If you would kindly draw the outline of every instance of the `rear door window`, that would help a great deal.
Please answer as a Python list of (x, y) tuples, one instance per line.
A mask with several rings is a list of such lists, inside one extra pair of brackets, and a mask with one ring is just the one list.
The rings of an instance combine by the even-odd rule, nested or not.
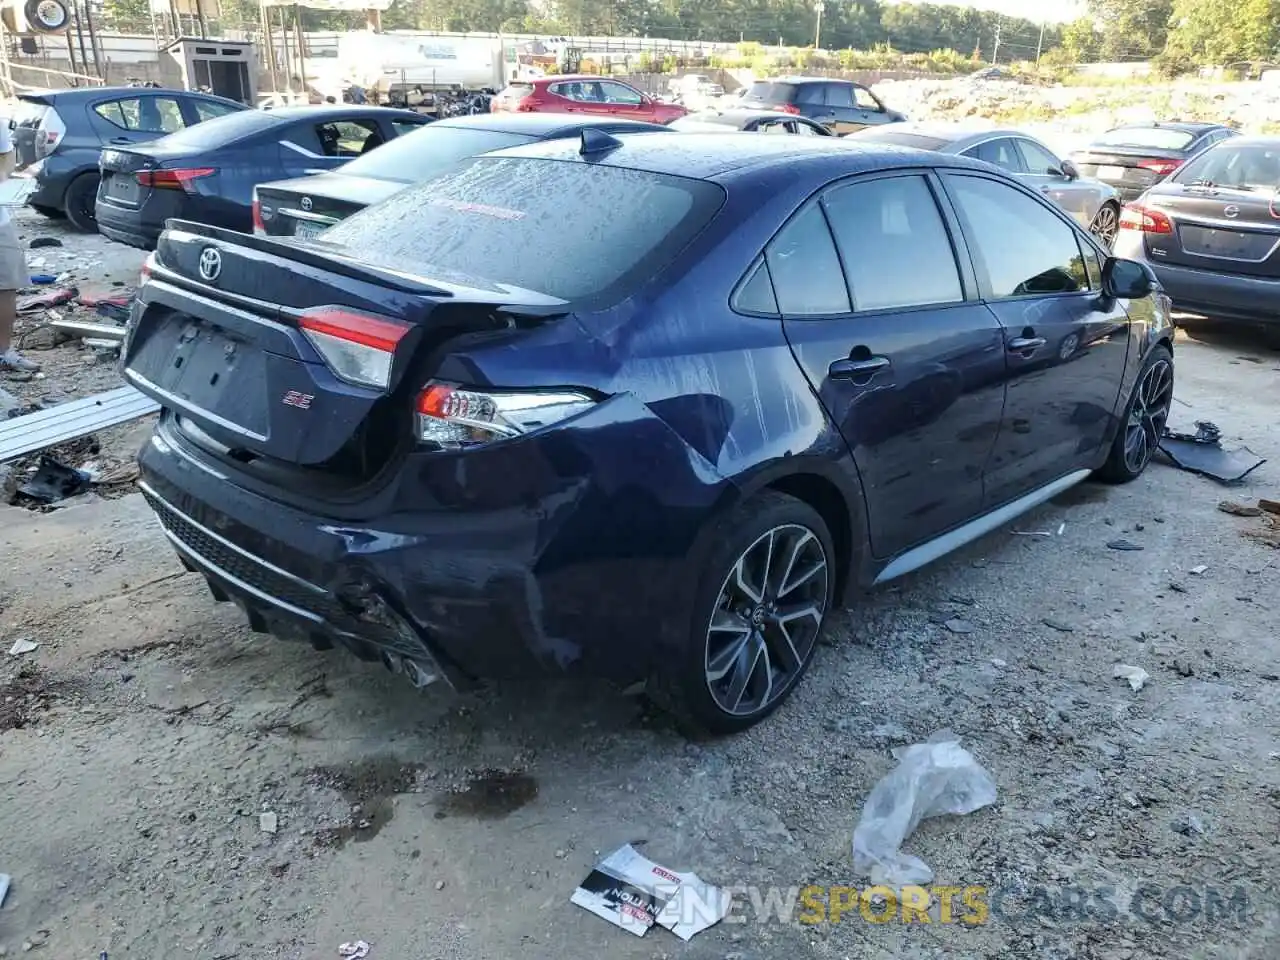
[(93, 108), (98, 115), (120, 129), (132, 132), (163, 134), (178, 132), (186, 126), (179, 103), (176, 99), (165, 97), (134, 97), (99, 103)]
[(950, 303), (965, 299), (952, 244), (932, 191), (923, 176), (906, 176), (885, 178), (839, 186), (831, 190), (822, 198), (851, 289), (855, 311), (867, 311)]
[(590, 307), (619, 301), (672, 260), (720, 209), (725, 198), (722, 188), (710, 182), (623, 168), (513, 157), (481, 157), (399, 193), (393, 203), (371, 206), (325, 231), (323, 241), (347, 248), (351, 256), (392, 269), (494, 289), (496, 284), (513, 285)]
[(807, 83), (798, 85), (795, 89), (794, 102), (815, 105), (820, 105), (828, 102), (825, 91), (827, 84), (821, 83)]
[(851, 84), (845, 83), (828, 83), (824, 85), (826, 93), (826, 104), (835, 107), (850, 108), (854, 106), (853, 88)]
[(811, 203), (788, 222), (770, 243), (766, 251), (766, 258), (780, 313), (794, 317), (826, 316), (850, 313), (851, 305), (838, 254), (824, 215), (818, 203)]
[(1000, 138), (987, 141), (965, 151), (963, 155), (973, 157), (994, 165), (1012, 173), (1026, 173), (1026, 168), (1021, 154), (1016, 148), (1012, 140), (1008, 138)]
[(1072, 293), (1089, 289), (1090, 282), (1075, 230), (1041, 203), (1012, 186), (982, 177), (948, 174), (946, 179), (962, 220), (975, 267), (986, 280), (984, 295), (993, 298)]
[(756, 81), (751, 86), (743, 98), (771, 103), (788, 103), (796, 99), (798, 90), (796, 86), (789, 84), (766, 81)]

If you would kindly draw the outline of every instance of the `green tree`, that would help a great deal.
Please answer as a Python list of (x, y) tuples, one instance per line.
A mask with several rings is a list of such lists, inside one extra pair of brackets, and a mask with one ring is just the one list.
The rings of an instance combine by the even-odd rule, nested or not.
[(1171, 51), (1203, 63), (1223, 65), (1237, 61), (1274, 60), (1280, 45), (1280, 0), (1176, 0), (1173, 13), (1174, 26), (1170, 36)]
[(1099, 35), (1097, 56), (1104, 61), (1122, 61), (1149, 58), (1164, 51), (1167, 40), (1175, 0), (1087, 0), (1087, 12), (1095, 22)]

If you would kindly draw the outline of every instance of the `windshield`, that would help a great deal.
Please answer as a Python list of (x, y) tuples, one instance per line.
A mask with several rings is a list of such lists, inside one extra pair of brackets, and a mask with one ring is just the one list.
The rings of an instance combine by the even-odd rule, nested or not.
[(672, 259), (718, 211), (725, 197), (721, 188), (709, 182), (624, 168), (525, 158), (487, 157), (468, 162), (356, 214), (325, 231), (322, 245), (341, 244), (350, 256), (390, 269), (474, 285), (476, 278), (533, 290), (572, 302), (618, 302)]
[(243, 110), (210, 119), (186, 128), (163, 138), (164, 147), (170, 148), (200, 150), (219, 147), (241, 138), (265, 130), (274, 125), (284, 121), (269, 111), (253, 110)]
[(435, 176), (461, 160), (484, 153), (530, 142), (536, 138), (527, 135), (480, 129), (432, 124), (392, 141), (352, 161), (336, 172), (342, 174), (405, 183), (418, 183)]
[(1179, 169), (1170, 180), (1187, 185), (1201, 184), (1242, 190), (1273, 191), (1280, 190), (1280, 144), (1223, 144), (1202, 153)]
[(1144, 147), (1166, 150), (1183, 150), (1195, 139), (1195, 135), (1186, 131), (1171, 128), (1151, 127), (1131, 127), (1115, 129), (1104, 134), (1094, 142), (1097, 146), (1121, 146)]

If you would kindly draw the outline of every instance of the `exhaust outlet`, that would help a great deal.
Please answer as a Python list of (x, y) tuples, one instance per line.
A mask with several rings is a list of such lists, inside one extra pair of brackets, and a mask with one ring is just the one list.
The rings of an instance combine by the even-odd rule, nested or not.
[(428, 686), (438, 678), (435, 672), (425, 669), (417, 662), (405, 656), (401, 661), (403, 671), (415, 688), (422, 689)]

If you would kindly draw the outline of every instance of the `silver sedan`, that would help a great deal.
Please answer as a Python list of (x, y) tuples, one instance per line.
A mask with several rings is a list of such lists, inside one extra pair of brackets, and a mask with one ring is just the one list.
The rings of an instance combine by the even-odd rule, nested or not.
[(1099, 180), (1081, 176), (1071, 161), (1057, 157), (1048, 147), (1026, 134), (1012, 130), (977, 130), (958, 125), (900, 123), (869, 127), (848, 135), (850, 141), (872, 141), (965, 156), (992, 163), (1044, 193), (1110, 248), (1118, 229), (1121, 201), (1116, 190)]

